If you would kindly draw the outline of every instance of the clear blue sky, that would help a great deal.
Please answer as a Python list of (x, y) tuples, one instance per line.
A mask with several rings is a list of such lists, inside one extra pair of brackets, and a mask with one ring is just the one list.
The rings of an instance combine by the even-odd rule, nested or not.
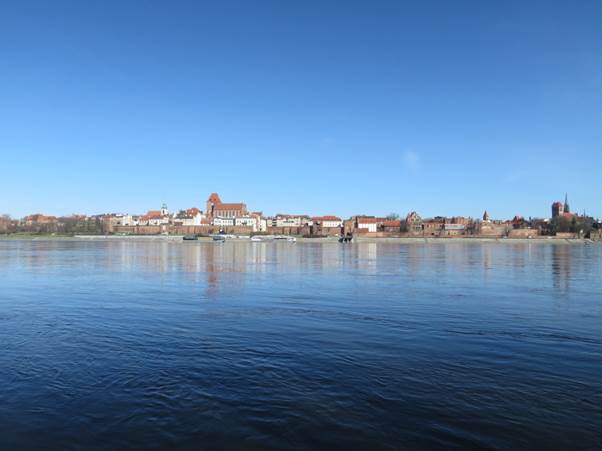
[(563, 198), (568, 190), (572, 208), (602, 217), (600, 186), (602, 167), (602, 2), (524, 2), (276, 1), (272, 2), (232, 1), (11, 1), (0, 2), (0, 212), (20, 216), (35, 212), (56, 214), (147, 211), (166, 201), (171, 209), (203, 205), (210, 192), (218, 191), (224, 201), (245, 201), (253, 211), (318, 214), (383, 214), (416, 210), (423, 215), (480, 215), (487, 208), (494, 217), (549, 216), (552, 201)]

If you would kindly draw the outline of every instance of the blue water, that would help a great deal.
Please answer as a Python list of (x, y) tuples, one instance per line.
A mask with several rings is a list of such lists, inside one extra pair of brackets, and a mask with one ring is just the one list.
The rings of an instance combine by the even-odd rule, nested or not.
[(130, 240), (101, 241), (0, 241), (0, 449), (107, 449), (456, 449), (477, 448), (518, 449), (601, 449), (602, 438), (602, 245), (517, 243), (353, 243), (231, 243)]

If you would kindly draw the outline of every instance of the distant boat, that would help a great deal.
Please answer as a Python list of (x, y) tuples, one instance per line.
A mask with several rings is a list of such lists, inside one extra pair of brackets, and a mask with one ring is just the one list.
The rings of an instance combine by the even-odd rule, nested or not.
[(199, 238), (195, 235), (185, 235), (184, 237), (183, 235), (183, 240), (186, 241), (197, 241), (198, 239)]
[(290, 236), (279, 235), (274, 237), (274, 240), (280, 241), (295, 242), (298, 240), (294, 237)]
[(225, 235), (216, 234), (211, 236), (214, 242), (215, 241), (225, 241), (226, 238)]

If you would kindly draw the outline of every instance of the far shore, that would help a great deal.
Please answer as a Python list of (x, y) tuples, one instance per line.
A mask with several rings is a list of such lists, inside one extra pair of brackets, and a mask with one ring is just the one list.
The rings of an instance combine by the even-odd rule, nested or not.
[[(370, 237), (354, 236), (353, 243), (401, 243), (405, 244), (446, 243), (525, 243), (540, 244), (544, 243), (551, 244), (587, 244), (591, 243), (602, 244), (601, 242), (583, 238), (568, 239), (543, 236), (535, 238), (504, 238), (482, 237)], [(117, 241), (122, 240), (127, 241), (131, 240), (152, 241), (172, 241), (183, 242), (183, 235), (77, 235), (73, 236), (61, 235), (39, 235), (15, 234), (13, 235), (0, 235), (0, 240), (58, 240), (81, 241)], [(338, 237), (325, 237), (311, 238), (297, 237), (297, 243), (338, 243)], [(237, 238), (226, 241), (241, 242), (250, 242), (248, 238)], [(199, 237), (197, 242), (212, 242), (211, 237)], [(195, 243), (191, 241), (186, 244)]]

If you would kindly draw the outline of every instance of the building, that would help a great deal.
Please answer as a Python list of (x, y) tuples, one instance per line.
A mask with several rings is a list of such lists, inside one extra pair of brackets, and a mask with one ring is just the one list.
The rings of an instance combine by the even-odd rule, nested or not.
[(130, 214), (118, 214), (110, 215), (110, 221), (113, 226), (135, 226), (139, 224), (139, 216), (134, 216)]
[(358, 216), (355, 222), (356, 226), (355, 228), (360, 232), (377, 232), (377, 218), (374, 217)]
[(202, 211), (195, 207), (185, 210), (181, 210), (175, 217), (173, 221), (174, 225), (189, 226), (197, 226), (201, 225), (204, 218)]
[(552, 218), (559, 217), (563, 217), (572, 218), (574, 215), (570, 211), (568, 200), (568, 194), (565, 194), (565, 199), (564, 203), (557, 201), (552, 204)]
[(397, 219), (386, 219), (381, 222), (381, 227), (384, 232), (396, 232), (394, 233), (400, 232), (401, 228), (401, 221)]
[(149, 211), (144, 215), (140, 217), (138, 223), (143, 226), (160, 226), (169, 224), (170, 220), (169, 212), (166, 204), (162, 204), (161, 210), (153, 210)]
[(407, 230), (410, 234), (415, 235), (422, 234), (423, 230), (423, 220), (415, 211), (411, 211), (406, 217), (406, 224)]
[(439, 236), (445, 227), (446, 222), (446, 218), (439, 216), (424, 220), (422, 225), (423, 227), (423, 234), (426, 236)]
[(561, 201), (557, 201), (552, 204), (552, 218), (562, 216), (564, 215), (564, 205)]
[(214, 217), (212, 220), (213, 225), (217, 227), (223, 228), (224, 227), (233, 227), (235, 224), (235, 218), (233, 217)]
[(212, 193), (207, 200), (207, 206), (206, 213), (207, 217), (212, 219), (217, 217), (226, 218), (244, 217), (248, 215), (246, 204), (242, 203), (223, 203), (217, 193)]
[(57, 218), (54, 216), (48, 216), (41, 214), (34, 214), (26, 217), (25, 217), (24, 221), (26, 225), (47, 224), (54, 224), (58, 222)]
[(315, 225), (319, 226), (322, 228), (338, 228), (342, 227), (342, 222), (341, 218), (334, 216), (320, 216), (318, 217), (312, 217), (311, 222)]
[(234, 218), (234, 225), (238, 227), (247, 227), (251, 228), (253, 232), (257, 232), (259, 227), (258, 220), (259, 219), (255, 216), (247, 216), (243, 217), (238, 217)]
[(308, 225), (312, 225), (312, 221), (308, 215), (295, 215), (281, 214), (277, 214), (275, 217), (271, 218), (271, 224), (268, 224), (274, 227), (302, 227)]

